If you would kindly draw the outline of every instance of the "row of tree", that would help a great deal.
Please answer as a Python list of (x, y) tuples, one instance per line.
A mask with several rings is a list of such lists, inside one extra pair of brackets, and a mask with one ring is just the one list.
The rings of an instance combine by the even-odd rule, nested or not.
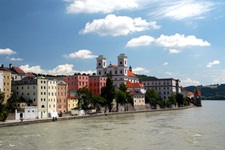
[(168, 98), (170, 99), (168, 100), (161, 99), (163, 98), (159, 96), (156, 90), (152, 88), (153, 89), (148, 89), (145, 94), (145, 101), (146, 103), (150, 103), (150, 105), (152, 109), (156, 109), (157, 105), (161, 106), (160, 107), (160, 108), (164, 108), (168, 107), (167, 108), (171, 107), (171, 105), (174, 105), (180, 107), (189, 105), (192, 100), (191, 99), (187, 97), (183, 97), (183, 95), (179, 93), (170, 95)]
[[(120, 89), (116, 91), (116, 90), (111, 77), (109, 76), (106, 81), (106, 86), (102, 87), (100, 96), (97, 96), (93, 95), (91, 91), (86, 87), (82, 88), (77, 90), (78, 100), (78, 108), (74, 108), (77, 109), (82, 109), (86, 110), (88, 109), (97, 108), (97, 110), (100, 110), (100, 107), (105, 107), (105, 112), (108, 110), (110, 112), (112, 111), (113, 105), (113, 101), (115, 98), (116, 102), (116, 111), (118, 111), (118, 105), (121, 104), (125, 107), (127, 103), (128, 104), (129, 103), (133, 105), (133, 100), (125, 84), (123, 83), (120, 84), (119, 88)], [(123, 109), (127, 110), (126, 108)]]

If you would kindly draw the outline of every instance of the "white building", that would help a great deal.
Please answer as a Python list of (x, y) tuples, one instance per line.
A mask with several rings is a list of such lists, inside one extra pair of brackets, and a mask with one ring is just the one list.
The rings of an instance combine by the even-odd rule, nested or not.
[(153, 88), (154, 89), (158, 92), (159, 96), (165, 100), (169, 100), (168, 97), (173, 94), (176, 94), (181, 92), (180, 89), (179, 82), (181, 82), (177, 79), (170, 78), (167, 78), (163, 79), (154, 79), (146, 80), (142, 81), (142, 82), (144, 86), (145, 90)]
[(97, 68), (96, 66), (97, 76), (106, 76), (107, 74), (111, 74), (113, 79), (114, 85), (117, 87), (119, 87), (120, 83), (122, 83), (122, 81), (125, 85), (127, 81), (134, 83), (139, 83), (139, 79), (132, 73), (132, 69), (130, 66), (128, 69), (128, 63), (127, 56), (124, 54), (120, 54), (118, 57), (118, 64), (116, 65), (111, 64), (111, 62), (106, 68), (106, 58), (102, 55), (101, 55), (96, 58), (97, 62)]
[(56, 105), (57, 102), (55, 101), (57, 100), (56, 95), (57, 92), (56, 81), (47, 79), (42, 77), (33, 78), (27, 77), (26, 77), (19, 81), (13, 81), (12, 88), (14, 95), (19, 98), (22, 98), (27, 102), (34, 106), (37, 106), (38, 110), (38, 118), (47, 118), (49, 115), (49, 113), (56, 111), (57, 106)]
[(50, 117), (55, 116), (56, 113), (57, 115), (57, 80), (53, 80), (49, 79), (48, 82), (48, 116)]
[(4, 72), (0, 71), (0, 92), (3, 92), (3, 73)]

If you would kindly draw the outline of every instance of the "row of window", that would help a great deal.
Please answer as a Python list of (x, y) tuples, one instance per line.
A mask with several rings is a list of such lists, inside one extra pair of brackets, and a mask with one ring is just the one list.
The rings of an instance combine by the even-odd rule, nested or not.
[[(79, 79), (83, 79), (83, 80), (86, 79), (87, 81), (88, 77), (83, 77), (81, 78), (81, 76), (79, 76)], [(75, 77), (68, 77), (68, 80), (73, 79), (71, 80), (76, 79), (78, 78)]]

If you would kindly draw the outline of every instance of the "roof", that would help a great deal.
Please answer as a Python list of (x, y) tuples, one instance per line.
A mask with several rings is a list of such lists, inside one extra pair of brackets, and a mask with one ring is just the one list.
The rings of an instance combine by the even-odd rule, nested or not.
[(134, 73), (132, 73), (128, 68), (127, 75), (131, 77), (136, 77)]
[(110, 66), (109, 64), (107, 68), (115, 68), (115, 69), (119, 67), (116, 65), (110, 64)]
[(130, 88), (143, 88), (142, 84), (140, 83), (134, 83), (127, 81), (126, 84), (127, 87)]
[(187, 92), (187, 95), (190, 96), (194, 95), (194, 93), (192, 92)]
[(194, 93), (195, 96), (201, 96), (201, 93), (199, 89), (197, 87)]
[(35, 75), (31, 73), (29, 73), (25, 75), (27, 76), (25, 77), (30, 78), (35, 78)]
[(14, 71), (18, 74), (25, 74), (25, 72), (21, 69), (19, 67), (13, 66), (12, 69)]

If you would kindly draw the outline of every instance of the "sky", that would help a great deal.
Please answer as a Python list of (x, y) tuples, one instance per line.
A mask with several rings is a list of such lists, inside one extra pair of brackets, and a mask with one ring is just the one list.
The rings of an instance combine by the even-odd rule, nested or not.
[(123, 52), (128, 58), (128, 66), (132, 66), (134, 74), (143, 74), (160, 78), (170, 78), (179, 79), (182, 86), (199, 85), (221, 84), (225, 83), (225, 28), (225, 2), (221, 0), (169, 0), (66, 0), (0, 0), (0, 64), (7, 66), (11, 63), (27, 72), (39, 73), (57, 75), (72, 75), (79, 72), (93, 74), (96, 70), (96, 56), (103, 55), (106, 57), (107, 65), (111, 63), (117, 65), (117, 56)]

